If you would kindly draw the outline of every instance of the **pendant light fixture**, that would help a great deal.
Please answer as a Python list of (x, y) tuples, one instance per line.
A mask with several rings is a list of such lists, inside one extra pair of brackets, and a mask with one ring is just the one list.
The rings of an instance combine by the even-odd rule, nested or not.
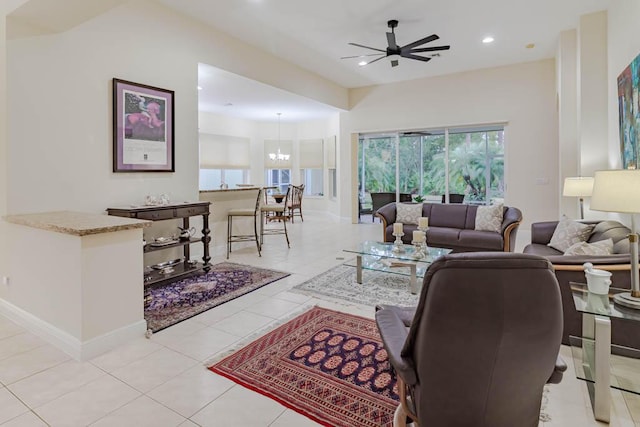
[(280, 124), (280, 117), (282, 113), (277, 113), (278, 119), (278, 145), (277, 152), (275, 153), (269, 153), (268, 155), (270, 160), (275, 162), (279, 162), (288, 161), (291, 155), (287, 154), (281, 153), (280, 146), (281, 141)]

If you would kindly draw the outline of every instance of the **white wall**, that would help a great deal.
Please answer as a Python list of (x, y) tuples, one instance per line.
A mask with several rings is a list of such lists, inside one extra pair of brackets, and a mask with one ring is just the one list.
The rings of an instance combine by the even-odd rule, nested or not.
[[(197, 63), (203, 62), (255, 78), (281, 88), (345, 107), (347, 91), (313, 74), (286, 63), (194, 21), (176, 14), (155, 2), (136, 1), (117, 8), (63, 33), (11, 41), (8, 46), (8, 68), (10, 113), (9, 146), (11, 160), (9, 170), (8, 213), (20, 213), (66, 209), (94, 212), (101, 212), (108, 206), (141, 202), (146, 194), (169, 193), (174, 200), (198, 200), (198, 165)], [(111, 81), (113, 77), (175, 90), (176, 173), (111, 173)]]
[[(350, 91), (351, 112), (341, 115), (341, 141), (349, 141), (351, 133), (362, 132), (414, 129), (502, 122), (507, 123), (505, 157), (506, 204), (521, 209), (524, 216), (524, 229), (532, 222), (558, 218), (558, 130), (555, 91), (555, 70), (554, 59), (533, 62), (385, 85), (354, 89)], [(350, 217), (351, 199), (357, 183), (350, 186), (342, 185), (341, 217)], [(341, 171), (349, 171), (352, 164), (351, 147), (343, 143), (340, 148)]]

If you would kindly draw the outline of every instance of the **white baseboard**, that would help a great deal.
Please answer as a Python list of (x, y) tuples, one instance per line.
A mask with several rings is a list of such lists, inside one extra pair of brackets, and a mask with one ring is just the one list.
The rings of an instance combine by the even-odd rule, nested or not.
[(75, 359), (81, 361), (86, 361), (106, 352), (136, 337), (143, 337), (147, 329), (146, 320), (142, 320), (104, 334), (86, 341), (81, 341), (77, 338), (5, 300), (0, 299), (0, 313), (39, 337), (63, 351)]

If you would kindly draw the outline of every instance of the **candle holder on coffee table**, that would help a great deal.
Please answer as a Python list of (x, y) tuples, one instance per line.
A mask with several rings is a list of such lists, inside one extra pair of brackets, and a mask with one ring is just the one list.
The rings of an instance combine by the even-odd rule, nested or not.
[(405, 251), (401, 237), (404, 236), (404, 232), (395, 233), (395, 232), (391, 234), (396, 237), (392, 251), (392, 252), (397, 253), (401, 253), (405, 252)]

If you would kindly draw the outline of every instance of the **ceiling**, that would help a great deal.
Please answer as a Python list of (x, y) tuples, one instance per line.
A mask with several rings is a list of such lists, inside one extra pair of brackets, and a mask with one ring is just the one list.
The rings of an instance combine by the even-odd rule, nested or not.
[[(155, 0), (179, 12), (347, 88), (396, 82), (554, 57), (559, 33), (565, 29), (577, 28), (580, 15), (607, 9), (612, 0), (321, 0)], [(337, 110), (329, 106), (205, 65), (201, 67), (199, 106), (201, 110), (256, 120), (269, 120), (282, 111), (282, 121), (293, 121), (324, 117)], [(82, 21), (123, 3), (128, 0), (57, 0), (55, 9), (51, 9), (51, 0), (31, 0), (11, 14), (12, 19), (31, 23), (33, 27), (63, 31)], [(399, 66), (392, 68), (386, 59), (364, 66), (358, 66), (359, 58), (339, 59), (343, 56), (368, 54), (374, 51), (348, 45), (352, 42), (381, 49), (386, 47), (387, 22), (395, 18), (400, 22), (395, 31), (398, 44), (402, 46), (432, 34), (438, 34), (441, 39), (424, 46), (451, 45), (451, 50), (443, 52), (428, 63), (401, 58)], [(482, 44), (481, 39), (489, 34), (496, 39), (492, 44)], [(12, 20), (8, 20), (8, 36), (12, 35), (11, 28)], [(527, 44), (534, 44), (534, 48), (526, 49)]]
[[(554, 57), (559, 33), (564, 30), (577, 28), (580, 15), (607, 9), (612, 0), (401, 0), (327, 0), (319, 1), (297, 0), (157, 0), (165, 5), (237, 38), (348, 88), (402, 81)], [(334, 109), (277, 89), (209, 67), (207, 76), (202, 75), (201, 109), (256, 120), (267, 120), (281, 110), (284, 118), (293, 119), (293, 114), (286, 111), (290, 108), (302, 117), (312, 118)], [(398, 67), (392, 68), (386, 59), (364, 66), (358, 66), (359, 59), (339, 59), (343, 56), (367, 54), (375, 52), (347, 44), (352, 42), (382, 49), (386, 47), (387, 23), (388, 19), (397, 19), (399, 24), (395, 31), (398, 44), (404, 45), (434, 33), (441, 39), (425, 46), (448, 44), (451, 48), (429, 62), (401, 59)], [(492, 44), (483, 44), (482, 39), (489, 35), (496, 39)], [(534, 48), (525, 48), (529, 44), (534, 44)]]

